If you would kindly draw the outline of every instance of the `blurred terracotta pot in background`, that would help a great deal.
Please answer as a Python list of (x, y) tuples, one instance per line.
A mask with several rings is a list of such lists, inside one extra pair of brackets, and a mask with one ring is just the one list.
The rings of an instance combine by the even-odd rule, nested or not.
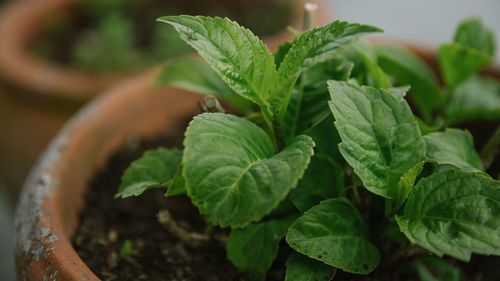
[[(78, 0), (25, 0), (23, 1), (13, 1), (4, 7), (0, 14), (0, 31), (2, 44), (0, 44), (0, 78), (34, 93), (49, 96), (67, 98), (78, 101), (85, 101), (125, 76), (128, 73), (115, 73), (108, 75), (89, 73), (77, 70), (69, 66), (59, 64), (53, 61), (34, 57), (31, 47), (32, 43), (43, 33), (43, 27), (47, 20), (59, 13), (70, 13)], [(252, 22), (264, 24), (273, 16), (280, 13), (279, 9), (292, 9), (294, 14), (291, 24), (299, 22), (301, 15), (301, 1), (289, 0), (277, 0), (269, 1), (259, 0), (245, 1), (213, 0), (214, 4), (220, 2), (216, 7), (222, 6), (228, 9), (239, 10), (243, 16), (241, 20), (243, 25)], [(264, 37), (267, 44), (273, 47), (291, 36), (284, 26), (280, 31), (272, 35)], [(212, 1), (202, 1), (194, 3), (196, 5), (206, 5)], [(268, 6), (270, 15), (262, 15), (261, 11), (265, 11)], [(217, 10), (211, 11), (207, 14), (217, 14)], [(262, 28), (255, 24), (256, 29)], [(259, 7), (258, 10), (252, 7)]]

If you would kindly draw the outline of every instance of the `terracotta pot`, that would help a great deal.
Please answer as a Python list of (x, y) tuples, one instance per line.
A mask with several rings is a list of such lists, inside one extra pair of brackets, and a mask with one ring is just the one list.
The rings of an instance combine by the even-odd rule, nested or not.
[[(40, 33), (44, 22), (56, 13), (70, 9), (76, 0), (24, 0), (22, 1), (13, 1), (4, 7), (0, 14), (0, 32), (1, 36), (0, 53), (0, 76), (8, 82), (26, 89), (36, 94), (47, 96), (67, 98), (78, 101), (85, 101), (125, 76), (125, 74), (120, 75), (106, 76), (81, 72), (56, 63), (35, 58), (29, 48), (30, 44)], [(266, 43), (274, 48), (278, 43), (290, 38), (290, 34), (286, 29), (282, 32), (265, 38)], [(301, 5), (297, 4), (296, 9), (296, 21), (300, 23), (301, 13)], [(302, 3), (301, 0), (295, 3)]]
[[(104, 165), (113, 153), (123, 146), (128, 136), (132, 135), (147, 138), (157, 136), (179, 120), (183, 120), (196, 111), (196, 102), (201, 98), (193, 94), (170, 88), (152, 89), (150, 84), (155, 75), (154, 71), (120, 84), (93, 102), (72, 119), (53, 142), (27, 180), (16, 212), (17, 246), (17, 259), (18, 279), (34, 281), (43, 280), (65, 280), (69, 281), (92, 280), (99, 280), (83, 262), (72, 247), (71, 238), (78, 224), (78, 215), (84, 204), (83, 200), (86, 189), (95, 172)], [(417, 53), (432, 64), (436, 62), (435, 55), (425, 49), (414, 49)], [(497, 68), (495, 75), (500, 78), (500, 72)]]
[(83, 206), (84, 194), (89, 182), (94, 174), (118, 148), (122, 146), (128, 137), (132, 135), (144, 138), (152, 137), (174, 124), (178, 119), (186, 118), (196, 110), (197, 95), (170, 88), (154, 88), (150, 86), (157, 72), (153, 71), (122, 83), (84, 109), (69, 122), (51, 145), (26, 182), (24, 191), (19, 202), (16, 216), (18, 280), (99, 280), (80, 259), (72, 247), (70, 238), (76, 228), (79, 211)]

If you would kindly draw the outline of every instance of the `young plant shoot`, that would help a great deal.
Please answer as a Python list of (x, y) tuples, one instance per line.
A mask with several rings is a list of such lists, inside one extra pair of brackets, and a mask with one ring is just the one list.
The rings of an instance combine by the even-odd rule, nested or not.
[(500, 83), (492, 79), (478, 76), (478, 72), (493, 61), (495, 46), (492, 32), (477, 18), (468, 19), (459, 26), (453, 42), (442, 46), (439, 51), (439, 60), (445, 84), (442, 88), (431, 70), (418, 58), (406, 50), (387, 46), (373, 46), (358, 39), (361, 35), (382, 31), (374, 26), (338, 21), (302, 32), (293, 41), (282, 44), (274, 54), (249, 30), (226, 18), (181, 15), (163, 17), (158, 20), (173, 27), (184, 41), (197, 51), (204, 60), (178, 59), (170, 61), (159, 76), (157, 84), (169, 84), (215, 97), (241, 114), (237, 115), (222, 113), (220, 104), (194, 117), (186, 130), (183, 150), (161, 148), (148, 151), (125, 171), (116, 197), (137, 196), (151, 188), (163, 188), (166, 196), (187, 195), (210, 225), (228, 229), (227, 258), (240, 270), (248, 273), (251, 280), (263, 280), (278, 256), (285, 261), (287, 281), (330, 280), (337, 271), (366, 275), (381, 267), (399, 270), (406, 264), (422, 280), (446, 280), (425, 278), (449, 273), (460, 281), (461, 271), (440, 257), (446, 256), (462, 261), (469, 261), (472, 254), (500, 255), (500, 182), (488, 174), (492, 159), (485, 165), (475, 149), (473, 137), (469, 131), (447, 127), (468, 120), (500, 121)]

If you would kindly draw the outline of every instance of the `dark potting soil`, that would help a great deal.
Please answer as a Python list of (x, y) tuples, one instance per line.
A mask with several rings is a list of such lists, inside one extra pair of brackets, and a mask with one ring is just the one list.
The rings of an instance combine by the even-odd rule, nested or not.
[(73, 238), (74, 247), (82, 259), (98, 277), (104, 280), (151, 280), (186, 281), (191, 280), (220, 281), (245, 280), (243, 276), (227, 261), (224, 247), (221, 243), (214, 241), (198, 247), (191, 247), (169, 233), (163, 225), (159, 223), (156, 216), (160, 210), (167, 209), (182, 227), (202, 233), (205, 227), (203, 220), (187, 198), (179, 197), (172, 199), (163, 197), (164, 190), (150, 191), (139, 197), (127, 199), (114, 199), (124, 169), (147, 149), (160, 146), (171, 147), (180, 147), (183, 128), (179, 128), (176, 134), (162, 137), (154, 141), (124, 148), (113, 156), (105, 169), (96, 175), (87, 194), (87, 205), (82, 212), (80, 224)]

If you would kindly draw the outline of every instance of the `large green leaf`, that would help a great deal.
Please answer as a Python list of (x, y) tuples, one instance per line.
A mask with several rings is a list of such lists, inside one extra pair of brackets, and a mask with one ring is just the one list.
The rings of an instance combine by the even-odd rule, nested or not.
[(239, 109), (245, 111), (250, 111), (252, 107), (252, 103), (238, 95), (236, 95), (208, 64), (199, 60), (188, 58), (179, 58), (168, 61), (161, 71), (155, 82), (157, 86), (168, 84), (179, 88), (197, 93), (208, 95), (212, 95), (220, 99), (228, 102), (235, 106)]
[(272, 90), (277, 82), (277, 73), (273, 56), (264, 43), (260, 40), (249, 30), (226, 18), (180, 15), (182, 16), (167, 16), (159, 18), (158, 20), (172, 25), (179, 33), (182, 39), (195, 49), (229, 86), (233, 91), (255, 103), (266, 108)]
[(361, 87), (345, 82), (329, 81), (329, 88), (332, 100), (330, 105), (335, 118), (335, 124), (343, 142), (339, 146), (340, 152), (348, 163), (354, 168), (354, 172), (358, 175), (367, 189), (376, 194), (393, 200), (400, 194), (398, 185), (403, 175), (424, 159), (425, 145), (418, 126), (406, 101), (399, 96), (385, 90), (380, 90), (370, 87)]
[(440, 90), (435, 76), (427, 65), (410, 52), (404, 49), (392, 46), (381, 46), (376, 49), (378, 56), (378, 61), (383, 70), (394, 78), (398, 85), (411, 85), (410, 96), (415, 102), (420, 112), (425, 118), (429, 118), (432, 111), (439, 108), (444, 103), (444, 98)]
[(470, 120), (477, 120), (496, 121), (500, 120), (500, 82), (494, 79), (481, 77), (474, 77), (462, 83), (456, 88), (446, 109), (447, 121), (452, 124)]
[(417, 244), (440, 257), (445, 254), (468, 262), (472, 253), (488, 255), (500, 255), (500, 182), (496, 181), (481, 173), (453, 169), (431, 175), (419, 181), (411, 192), (405, 207), (404, 215), (395, 217), (402, 231), (412, 243)]
[(185, 147), (183, 161), (185, 178), (188, 192), (193, 202), (212, 224), (223, 226), (241, 227), (260, 219), (265, 215), (270, 213), (288, 194), (302, 176), (313, 153), (314, 144), (311, 138), (303, 135), (295, 137), (281, 153), (276, 151), (270, 138), (261, 128), (249, 121), (229, 114), (213, 113), (205, 113), (195, 117), (187, 129), (184, 143)]
[(271, 98), (271, 103), (275, 111), (275, 116), (283, 117), (285, 113), (292, 90), (301, 73), (306, 69), (318, 63), (325, 61), (340, 53), (338, 52), (355, 40), (361, 33), (376, 32), (381, 31), (378, 28), (366, 25), (354, 24), (342, 21), (336, 21), (327, 25), (304, 32), (295, 39), (287, 53), (283, 59), (278, 70), (279, 76), (279, 84), (276, 85), (276, 91)]
[(341, 166), (334, 162), (332, 158), (325, 155), (315, 154), (312, 158), (307, 170), (297, 186), (290, 194), (290, 199), (297, 209), (303, 212), (318, 204), (320, 201), (338, 196), (344, 189), (344, 179), (343, 170)]
[(288, 217), (288, 218), (251, 224), (243, 228), (232, 230), (227, 243), (227, 255), (229, 260), (241, 271), (248, 272), (257, 279), (263, 279), (278, 254), (279, 244), (281, 240), (285, 235), (290, 225), (296, 217)]
[(312, 208), (294, 222), (290, 227), (286, 237), (288, 244), (295, 250), (300, 253), (330, 265), (351, 273), (363, 274), (367, 274), (374, 270), (379, 263), (380, 257), (378, 250), (368, 239), (368, 229), (359, 213), (353, 204), (348, 200), (344, 198), (336, 198), (327, 200)]
[(469, 132), (456, 129), (448, 129), (444, 132), (434, 132), (423, 137), (426, 143), (426, 155), (429, 160), (441, 165), (452, 165), (458, 168), (471, 169), (480, 171), (484, 170), (480, 157), (474, 147), (474, 141), (472, 136)]
[(288, 259), (286, 263), (286, 272), (285, 281), (328, 281), (333, 279), (335, 272), (332, 267), (328, 266), (323, 263), (300, 254), (296, 253), (292, 253), (292, 254)]
[(134, 161), (125, 171), (121, 179), (121, 183), (116, 197), (124, 198), (134, 196), (138, 196), (145, 192), (146, 190), (154, 188), (168, 188), (173, 180), (180, 165), (182, 157), (182, 152), (177, 149), (169, 149), (159, 148), (146, 151), (140, 158)]

